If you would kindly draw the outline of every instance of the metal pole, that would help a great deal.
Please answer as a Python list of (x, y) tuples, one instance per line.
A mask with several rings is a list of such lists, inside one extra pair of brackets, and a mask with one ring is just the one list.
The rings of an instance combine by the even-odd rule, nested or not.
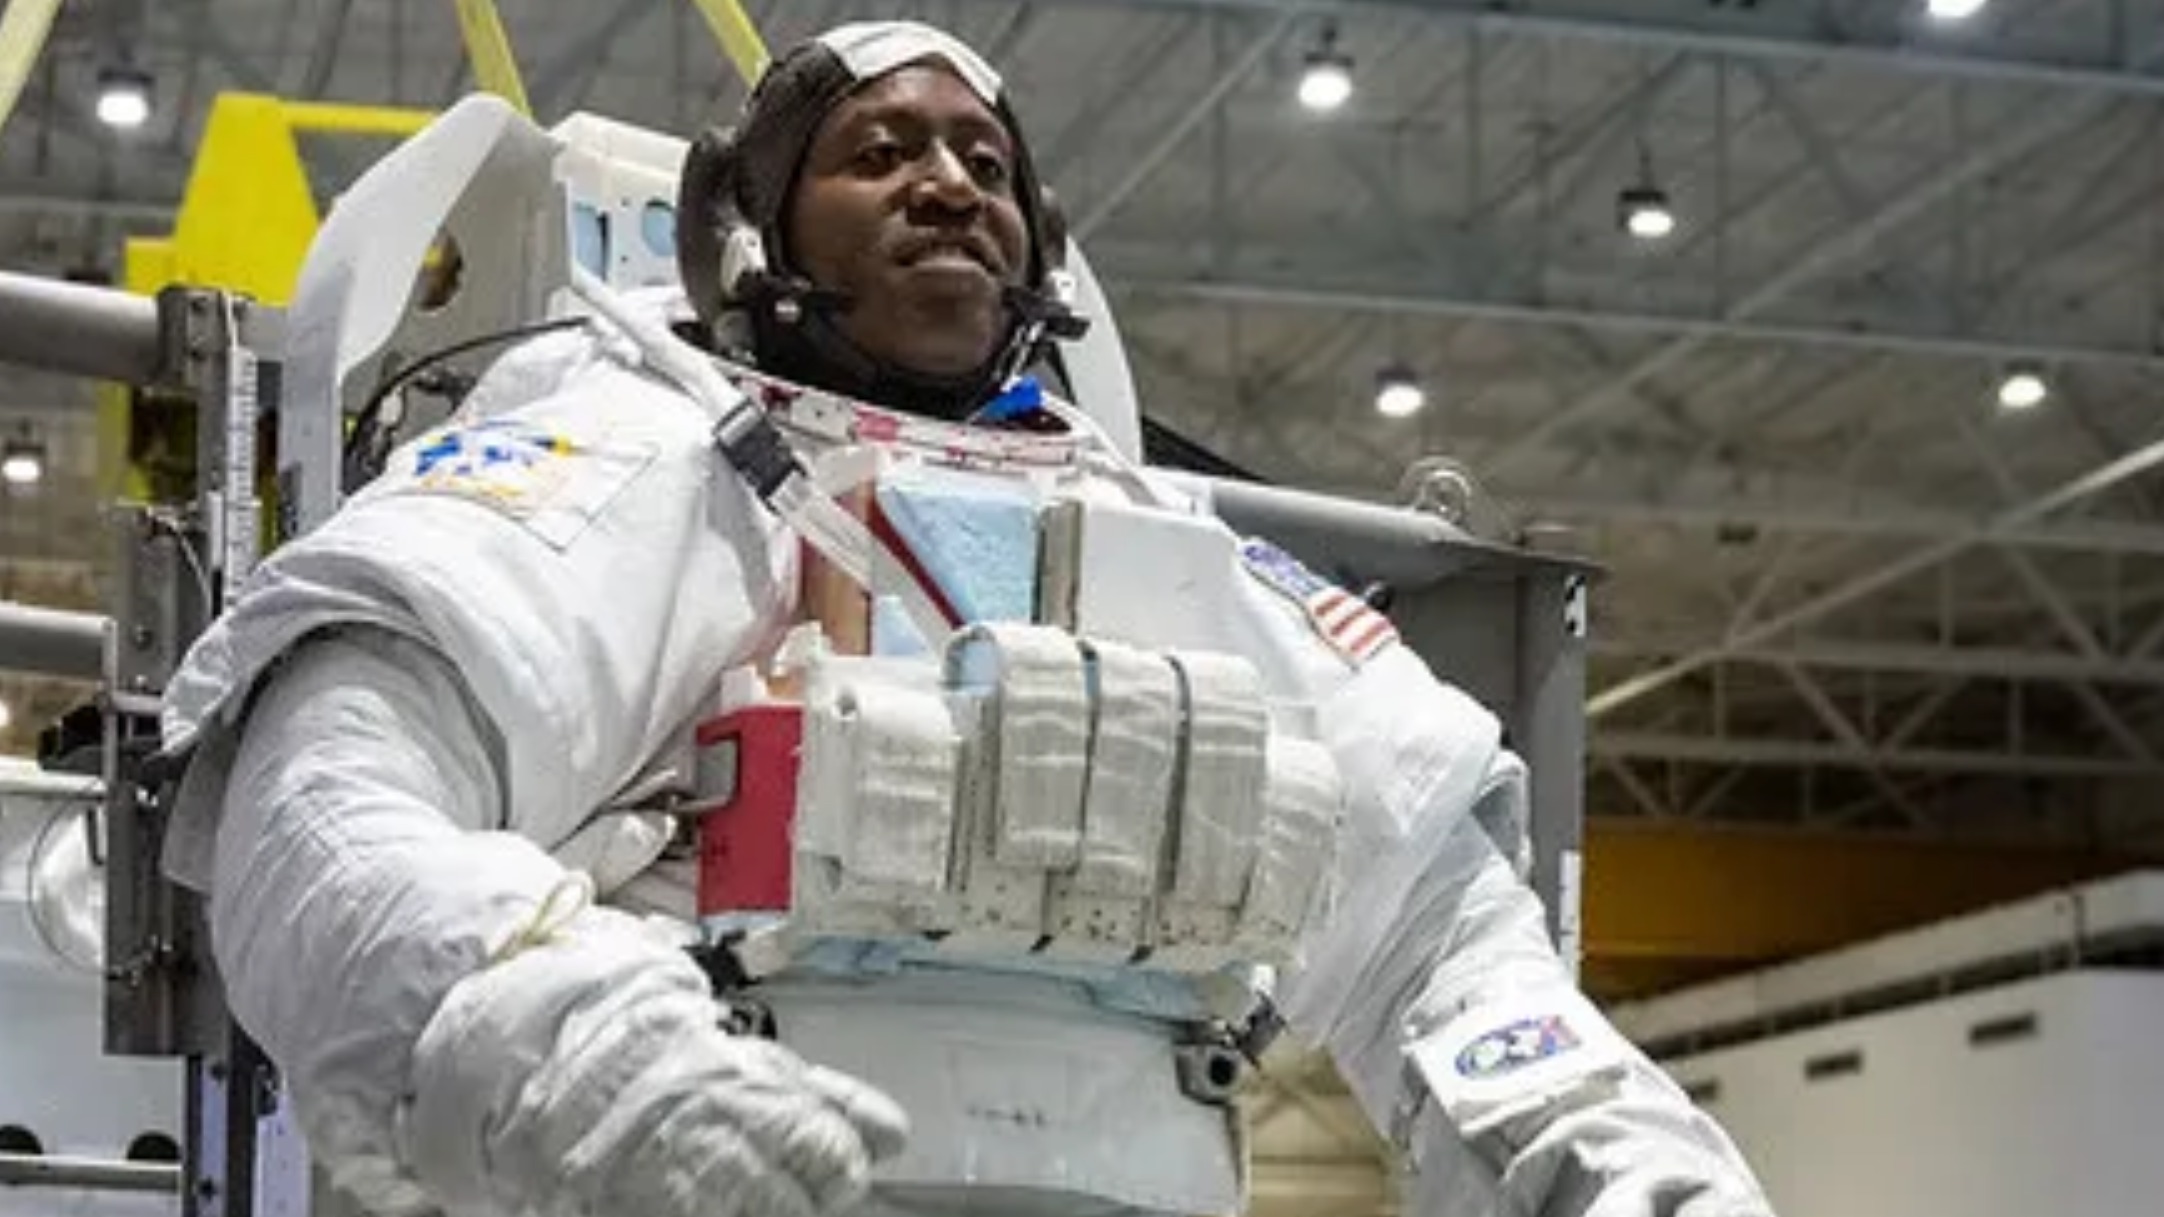
[(2164, 94), (2164, 78), (2144, 71), (2151, 56), (2112, 65), (2072, 63), (1939, 51), (1883, 40), (1835, 41), (1803, 31), (1764, 34), (1693, 28), (1672, 20), (1541, 14), (1513, 11), (1485, 0), (1186, 0), (1064, 0), (1069, 6), (1223, 10), (1273, 12), (1296, 6), (1313, 12), (1390, 17), (1401, 15), (1443, 25), (1469, 26), (1492, 33), (1683, 51), (1701, 55), (1840, 65), (1854, 68), (2138, 96)]
[(2164, 354), (2143, 346), (2103, 346), (1964, 336), (1750, 321), (1736, 308), (1716, 317), (1606, 307), (1480, 299), (1472, 295), (1322, 287), (1283, 282), (1161, 278), (1162, 258), (1115, 251), (1106, 260), (1120, 294), (1333, 314), (1366, 313), (1383, 315), (1448, 317), (1505, 324), (1596, 329), (1636, 335), (1665, 336), (1699, 345), (1712, 340), (1748, 341), (1991, 362), (2009, 359), (2154, 371), (2164, 367)]
[(1386, 581), (1407, 590), (1428, 586), (1456, 572), (1490, 562), (1552, 564), (1559, 570), (1582, 569), (1581, 563), (1484, 541), (1427, 512), (1338, 498), (1280, 487), (1166, 470), (1152, 470), (1172, 482), (1205, 496), (1214, 512), (1237, 532), (1262, 537), (1282, 546), (1327, 573), (1343, 569), (1364, 578)]
[(2039, 754), (2034, 752), (1876, 746), (1863, 751), (1843, 742), (1822, 739), (1720, 738), (1657, 731), (1603, 730), (1590, 735), (1590, 754), (1596, 758), (1670, 760), (1715, 765), (1813, 769), (1836, 768), (1859, 769), (1877, 768), (1897, 772), (2038, 777), (2155, 779), (2164, 775), (2164, 763), (2106, 756)]
[(105, 646), (110, 620), (100, 615), (47, 609), (0, 600), (0, 670), (97, 681), (103, 673)]
[[(1496, 495), (1526, 519), (1660, 524), (1711, 529), (1728, 523), (1769, 531), (1896, 539), (1932, 540), (1973, 533), (1990, 526), (1990, 518), (1945, 511), (1924, 511), (1878, 503), (1860, 503), (1853, 507), (1826, 504), (1823, 496), (1817, 505), (1687, 502), (1517, 493), (1513, 485), (1496, 486)], [(2000, 529), (1993, 534), (1993, 544), (2164, 557), (2164, 528), (2119, 520), (2073, 519)]]
[(82, 1158), (0, 1153), (0, 1185), (51, 1188), (76, 1188), (106, 1191), (171, 1193), (179, 1191), (181, 1170), (178, 1164), (98, 1160)]
[(2094, 496), (2164, 464), (2164, 439), (2160, 439), (1997, 515), (1978, 531), (1941, 540), (1853, 579), (1705, 649), (1606, 688), (1588, 702), (1587, 713), (1596, 718), (1739, 650), (1768, 642), (1973, 547), (1996, 538), (2000, 532), (2030, 525), (2065, 507)]
[[(1789, 642), (1770, 641), (1732, 648), (1723, 657), (1730, 661), (1859, 672), (2079, 682), (2141, 686), (2164, 686), (2164, 663), (2116, 656), (2089, 657), (2045, 650), (1978, 646), (1943, 646), (1894, 642), (1805, 639)], [(1672, 636), (1596, 640), (1591, 647), (1596, 656), (1659, 660), (1695, 650), (1700, 641)]]
[(149, 383), (157, 379), (161, 366), (161, 341), (156, 302), (128, 292), (0, 271), (0, 362), (132, 384)]
[(1512, 715), (1513, 742), (1529, 771), (1531, 811), (1527, 828), (1532, 848), (1532, 884), (1546, 908), (1549, 932), (1566, 967), (1576, 976), (1582, 957), (1583, 842), (1586, 721), (1583, 713), (1588, 624), (1586, 579), (1581, 574), (1525, 578), (1518, 583), (1517, 658), (1517, 696)]
[(1103, 195), (1093, 200), (1090, 208), (1072, 228), (1077, 240), (1086, 239), (1117, 211), (1136, 190), (1140, 188), (1280, 40), (1299, 15), (1297, 9), (1280, 17), (1249, 45), (1246, 51), (1176, 120), (1168, 126), (1155, 145), (1135, 159), (1127, 174)]

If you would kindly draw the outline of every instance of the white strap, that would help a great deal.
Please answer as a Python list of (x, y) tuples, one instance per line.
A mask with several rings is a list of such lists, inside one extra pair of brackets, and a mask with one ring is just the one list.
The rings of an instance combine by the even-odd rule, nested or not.
[(952, 629), (917, 578), (867, 526), (805, 476), (797, 476), (779, 488), (769, 504), (796, 533), (868, 595), (894, 595), (918, 632), (932, 645), (948, 637)]
[(1075, 890), (1089, 894), (1141, 898), (1154, 893), (1173, 799), (1181, 710), (1177, 675), (1164, 657), (1112, 643), (1084, 641), (1092, 662), (1097, 697), (1093, 712), (1088, 776), (1084, 807), (1082, 856), (1074, 877)]
[(855, 820), (844, 858), (845, 870), (852, 879), (928, 895), (944, 889), (953, 828), (958, 740), (943, 698), (934, 691), (868, 683), (849, 690), (839, 711), (853, 720)]
[(1075, 871), (1053, 876), (1046, 929), (1051, 939), (1044, 950), (1051, 956), (1119, 964), (1156, 939), (1154, 921), (1173, 802), (1183, 712), (1178, 677), (1164, 657), (1111, 643), (1083, 640), (1095, 696), (1084, 808), (1082, 857)]
[(876, 903), (922, 909), (946, 891), (954, 833), (960, 740), (932, 668), (923, 666), (921, 682), (909, 682), (907, 669), (843, 663), (817, 665), (808, 691), (795, 848), (809, 881), (798, 884), (800, 910), (817, 925), (834, 912), (811, 905)]
[(1256, 963), (1291, 963), (1290, 952), (1303, 930), (1325, 915), (1335, 861), (1335, 847), (1342, 802), (1338, 770), (1327, 748), (1315, 741), (1277, 735), (1269, 741), (1266, 811), (1254, 872), (1243, 904), (1237, 935), (1244, 956)]
[(1188, 727), (1171, 893), (1174, 899), (1228, 909), (1240, 905), (1252, 867), (1264, 803), (1268, 722), (1260, 679), (1254, 667), (1236, 656), (1177, 651), (1169, 656), (1186, 683)]
[[(776, 488), (767, 505), (808, 544), (871, 596), (875, 588), (895, 594), (925, 639), (935, 641), (946, 637), (950, 628), (925, 591), (867, 527), (800, 471)], [(634, 309), (600, 278), (574, 265), (571, 280), (574, 290), (635, 345), (649, 367), (682, 389), (708, 415), (718, 435), (758, 413), (759, 406), (722, 376), (710, 357)]]
[(997, 785), (993, 847), (999, 863), (1053, 870), (1073, 868), (1081, 861), (1082, 799), (1088, 752), (1089, 694), (1080, 651), (1072, 635), (1053, 627), (1001, 624), (973, 626), (958, 637), (949, 652), (950, 678), (961, 687), (990, 678), (992, 723), (996, 738)]

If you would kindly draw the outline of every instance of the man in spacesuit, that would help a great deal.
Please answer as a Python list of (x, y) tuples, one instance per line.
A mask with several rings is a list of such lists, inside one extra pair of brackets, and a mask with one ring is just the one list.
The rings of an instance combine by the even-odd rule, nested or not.
[[(742, 1032), (675, 930), (689, 912), (648, 797), (681, 776), (677, 746), (726, 671), (766, 662), (802, 608), (806, 548), (771, 492), (795, 460), (762, 438), (716, 452), (716, 403), (664, 375), (662, 325), (698, 336), (730, 392), (782, 416), (840, 416), (855, 439), (931, 427), (930, 448), (997, 459), (1024, 450), (1083, 481), (1098, 477), (1078, 419), (1018, 379), (1072, 323), (1061, 292), (1062, 233), (992, 69), (955, 40), (918, 25), (843, 26), (781, 58), (754, 94), (739, 129), (695, 144), (679, 213), (685, 298), (634, 302), (654, 325), (624, 315), (512, 351), (478, 385), (450, 429), (412, 446), (326, 526), (269, 558), (239, 604), (201, 640), (167, 693), (167, 743), (195, 753), (176, 809), (171, 870), (208, 892), (215, 950), (236, 1016), (284, 1070), (313, 1153), (371, 1211), (794, 1217), (840, 1212), (1055, 1214), (1224, 1212), (1238, 1203), (1243, 1158), (1227, 1114), (1170, 1082), (1175, 1044), (1146, 984), (1078, 983), (1087, 970), (914, 966), (770, 981), (781, 1041)], [(1329, 590), (1274, 549), (1226, 538), (1223, 592), (1182, 636), (1127, 641), (1224, 651), (1261, 680), (1248, 700), (1301, 707), (1344, 799), (1332, 841), (1339, 895), (1304, 921), (1277, 999), (1294, 1031), (1329, 1048), (1369, 1115), (1408, 1152), (1410, 1212), (1724, 1216), (1770, 1212), (1730, 1142), (1578, 996), (1544, 936), (1540, 907), (1484, 826), (1523, 782), (1486, 712), (1440, 682), (1381, 624), (1330, 607)]]

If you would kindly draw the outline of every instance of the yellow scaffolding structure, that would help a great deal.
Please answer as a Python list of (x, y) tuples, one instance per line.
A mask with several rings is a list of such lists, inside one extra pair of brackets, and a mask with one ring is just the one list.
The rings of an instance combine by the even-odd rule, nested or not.
[(60, 8), (61, 0), (14, 0), (0, 16), (0, 129), (4, 127), (28, 79), (36, 60), (41, 53)]
[[(422, 129), (435, 115), (423, 110), (287, 101), (264, 95), (229, 93), (215, 99), (170, 236), (127, 240), (123, 257), (123, 285), (146, 295), (174, 285), (214, 286), (278, 306), (289, 302), (303, 257), (322, 220), (317, 198), (303, 162), (299, 141), (302, 136), (403, 139)], [(109, 497), (146, 500), (193, 468), (192, 423), (181, 409), (135, 410), (135, 393), (116, 387), (103, 392), (99, 409), (100, 494)]]
[[(214, 102), (171, 236), (126, 242), (122, 279), (128, 289), (149, 294), (171, 285), (213, 285), (275, 305), (287, 304), (321, 216), (297, 143), (302, 134), (402, 139), (413, 135), (436, 116), (429, 110), (290, 101), (256, 94), (222, 94)], [(137, 417), (131, 393), (116, 389), (105, 392), (100, 411), (101, 495), (145, 499), (193, 466), (184, 410), (159, 410)], [(507, 33), (494, 0), (453, 0), (476, 82), (530, 115), (530, 106)], [(749, 86), (765, 68), (768, 51), (739, 0), (693, 0), (725, 54)], [(35, 58), (44, 30), (39, 21), (49, 0), (16, 0), (0, 23), (0, 70), (0, 120), (4, 120), (8, 65)]]
[(476, 81), (482, 89), (502, 97), (521, 113), (531, 117), (532, 111), (509, 39), (493, 0), (454, 0), (456, 13)]

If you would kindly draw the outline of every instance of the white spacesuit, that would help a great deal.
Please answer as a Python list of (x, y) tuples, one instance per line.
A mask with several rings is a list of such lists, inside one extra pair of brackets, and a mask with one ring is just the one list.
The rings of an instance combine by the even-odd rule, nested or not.
[[(1409, 1150), (1412, 1213), (1766, 1214), (1767, 1205), (1730, 1143), (1576, 993), (1545, 937), (1540, 907), (1481, 823), (1523, 797), (1489, 713), (1440, 683), (1382, 621), (1262, 543), (1241, 543), (1175, 492), (1125, 465), (1068, 411), (1068, 430), (1029, 432), (948, 425), (801, 388), (692, 352), (662, 324), (692, 319), (680, 294), (624, 299), (589, 281), (590, 327), (527, 343), (488, 371), (456, 418), (404, 448), (327, 526), (273, 554), (168, 689), (166, 734), (193, 754), (173, 831), (173, 872), (208, 891), (216, 954), (240, 1020), (288, 1078), (311, 1148), (336, 1179), (376, 1211), (810, 1217), (855, 1204), (872, 1187), (868, 1212), (1229, 1213), (1239, 1205), (1242, 1149), (1228, 1114), (1180, 1077), (1183, 1032), (1224, 964), (1285, 965), (1277, 999), (1293, 1031), (1328, 1047), (1375, 1124)], [(1066, 628), (1094, 649), (1090, 730), (1045, 700), (1035, 744), (1003, 748), (974, 779), (956, 779), (967, 722), (938, 741), (948, 807), (971, 780), (1027, 791), (1087, 784), (1055, 765), (1014, 776), (1066, 737), (1094, 782), (1141, 781), (1096, 757), (1147, 700), (1117, 701), (1113, 674), (1168, 657), (1183, 675), (1181, 774), (1192, 803), (1205, 769), (1204, 722), (1246, 741), (1250, 795), (1265, 734), (1274, 756), (1308, 757), (1290, 790), (1328, 793), (1320, 836), (1271, 837), (1295, 820), (1189, 809), (1167, 831), (1181, 843), (1138, 847), (1147, 916), (1106, 934), (1163, 950), (1061, 953), (1055, 903), (1120, 892), (1083, 879), (1100, 844), (1077, 819), (1062, 844), (1014, 851), (1028, 891), (1018, 950), (957, 905), (867, 942), (916, 941), (835, 964), (811, 948), (851, 939), (834, 921), (751, 991), (775, 1014), (780, 1042), (744, 1033), (685, 948), (702, 909), (653, 796), (688, 783), (691, 738), (729, 672), (765, 671), (794, 654), (809, 673), (807, 717), (817, 717), (824, 659), (792, 632), (819, 521), (758, 492), (714, 441), (754, 401), (806, 463), (814, 499), (865, 484), (963, 470), (1028, 486), (1033, 520), (1078, 505), (1083, 554), (1067, 564), (1057, 607), (1048, 610), (1045, 552), (1027, 554), (1042, 642)], [(858, 80), (932, 61), (962, 77), (1009, 125), (996, 75), (947, 37), (915, 26), (846, 27), (821, 42), (826, 67)], [(872, 651), (940, 650), (922, 590), (941, 591), (938, 553), (915, 592), (869, 578)], [(814, 861), (844, 859), (849, 843), (819, 844), (833, 771), (808, 725), (796, 840), (796, 904), (806, 908)], [(1176, 931), (1190, 848), (1180, 833), (1225, 827), (1216, 842), (1240, 858), (1229, 904), (1200, 898)], [(930, 908), (982, 860), (946, 837), (921, 904), (907, 905), (894, 858), (866, 853), (877, 910)], [(1151, 570), (1154, 599), (1104, 589), (1106, 547)], [(927, 705), (917, 671), (854, 712)], [(1003, 798), (997, 827), (1019, 841), (1040, 801)], [(1306, 888), (1288, 858), (1333, 859), (1335, 882)], [(1298, 891), (1259, 916), (1273, 857)]]

